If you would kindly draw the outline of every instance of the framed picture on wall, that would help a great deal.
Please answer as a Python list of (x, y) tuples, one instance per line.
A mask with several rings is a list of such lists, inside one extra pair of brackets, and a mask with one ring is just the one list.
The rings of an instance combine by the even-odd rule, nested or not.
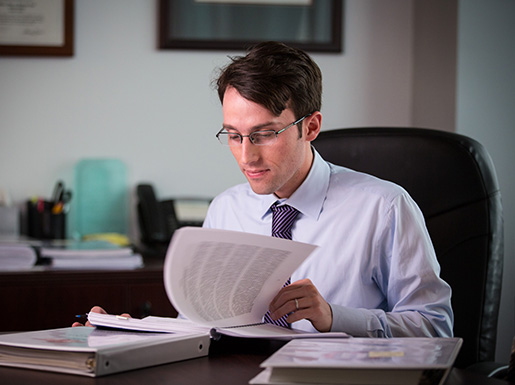
[(328, 52), (342, 52), (342, 36), (343, 0), (160, 0), (159, 13), (159, 49), (244, 50), (256, 42), (275, 40), (309, 51)]
[(31, 0), (29, 1), (0, 1), (0, 55), (25, 56), (73, 56), (74, 50), (74, 0)]

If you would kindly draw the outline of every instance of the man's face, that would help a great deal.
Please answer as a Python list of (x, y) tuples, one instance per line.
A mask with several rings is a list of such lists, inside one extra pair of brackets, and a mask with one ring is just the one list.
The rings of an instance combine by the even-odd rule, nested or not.
[[(310, 141), (306, 139), (307, 130), (303, 130), (303, 136), (299, 138), (298, 126), (293, 126), (278, 135), (275, 143), (267, 146), (260, 146), (252, 144), (246, 136), (240, 146), (230, 146), (232, 153), (254, 192), (258, 194), (269, 194), (274, 193), (281, 198), (289, 197), (300, 185), (307, 175), (311, 166), (313, 156), (311, 150)], [(248, 135), (254, 131), (265, 130), (279, 131), (297, 119), (291, 109), (284, 110), (280, 116), (276, 116), (262, 106), (243, 98), (236, 89), (229, 87), (224, 94), (223, 107), (224, 128), (228, 131)]]

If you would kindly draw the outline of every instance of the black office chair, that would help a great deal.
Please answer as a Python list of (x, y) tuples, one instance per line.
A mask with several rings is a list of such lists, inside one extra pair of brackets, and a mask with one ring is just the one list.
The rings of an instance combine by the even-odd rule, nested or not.
[(453, 287), (452, 304), (455, 316), (454, 334), (465, 340), (455, 365), (462, 368), (476, 363), (494, 361), (503, 264), (503, 223), (500, 191), (493, 163), (485, 148), (475, 140), (458, 134), (434, 130), (410, 128), (379, 128), (340, 129), (321, 132), (318, 138), (313, 142), (314, 146), (327, 161), (392, 181), (404, 187), (418, 204), (424, 215), (441, 267), (441, 276)]

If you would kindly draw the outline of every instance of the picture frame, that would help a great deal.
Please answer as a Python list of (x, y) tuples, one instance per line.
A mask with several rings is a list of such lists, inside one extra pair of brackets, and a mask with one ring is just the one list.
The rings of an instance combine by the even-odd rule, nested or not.
[(343, 0), (179, 0), (160, 0), (158, 13), (159, 25), (159, 49), (236, 50), (245, 50), (250, 46), (261, 41), (275, 40), (307, 51), (318, 52), (342, 52), (342, 34)]
[(0, 2), (0, 55), (17, 56), (73, 56), (74, 52), (74, 0), (32, 0), (28, 2), (22, 2), (10, 1)]

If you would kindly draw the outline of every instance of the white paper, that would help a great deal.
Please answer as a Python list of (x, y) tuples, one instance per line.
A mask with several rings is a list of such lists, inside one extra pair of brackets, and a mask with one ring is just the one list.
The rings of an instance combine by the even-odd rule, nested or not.
[(94, 313), (88, 313), (88, 319), (92, 325), (120, 329), (139, 331), (169, 333), (209, 333), (210, 327), (198, 325), (188, 320), (175, 318), (151, 316), (141, 319), (106, 314)]
[(226, 328), (212, 328), (209, 326), (197, 324), (189, 320), (177, 318), (151, 316), (141, 319), (106, 314), (94, 313), (89, 313), (88, 319), (92, 325), (111, 328), (138, 331), (167, 333), (178, 334), (196, 334), (201, 333), (210, 335), (216, 337), (221, 334), (234, 337), (249, 338), (274, 339), (279, 339), (288, 340), (300, 338), (345, 338), (349, 336), (345, 333), (341, 332), (319, 333), (308, 333), (300, 330), (285, 328), (275, 325), (266, 323), (242, 327)]
[(415, 369), (421, 368), (428, 369), (435, 369), (451, 367), (461, 347), (462, 340), (458, 338), (421, 338), (350, 338), (345, 340), (337, 339), (316, 339), (291, 341), (280, 349), (261, 364), (262, 367), (299, 368), (308, 368), (337, 369), (342, 368), (351, 369), (404, 369), (408, 368)]
[(166, 291), (176, 310), (195, 323), (213, 326), (231, 326), (260, 323), (271, 301), (291, 275), (317, 246), (268, 236), (214, 229), (194, 228), (184, 227), (175, 232), (168, 250), (164, 267), (164, 279)]
[(133, 255), (124, 257), (118, 257), (99, 259), (101, 258), (84, 258), (80, 259), (76, 258), (53, 258), (50, 267), (57, 270), (61, 269), (72, 270), (116, 270), (135, 269), (143, 267), (143, 258), (138, 253)]
[(291, 328), (285, 328), (277, 325), (266, 323), (244, 327), (226, 328), (216, 328), (211, 331), (211, 335), (216, 335), (216, 333), (234, 337), (253, 338), (275, 339), (284, 340), (302, 339), (311, 338), (345, 338), (349, 337), (346, 333), (342, 332), (313, 333)]
[(64, 0), (39, 0), (37, 1), (24, 2), (16, 1), (0, 1), (0, 44), (7, 45), (53, 46), (64, 46)]
[(142, 319), (136, 319), (112, 315), (89, 313), (88, 318), (92, 325), (133, 330), (175, 333), (180, 332), (204, 332), (216, 337), (221, 334), (237, 337), (279, 339), (314, 338), (344, 338), (349, 336), (344, 333), (307, 333), (270, 324), (263, 324), (262, 319), (268, 308), (269, 304), (293, 272), (317, 246), (272, 237), (224, 230), (206, 229), (195, 227), (184, 227), (175, 232), (168, 250), (164, 267), (164, 282), (167, 293), (176, 310), (188, 319), (181, 319), (162, 317), (149, 317)]
[(9, 271), (26, 270), (32, 268), (35, 264), (37, 260), (37, 256), (35, 251), (32, 247), (19, 244), (4, 244), (0, 243), (0, 271)]
[(250, 384), (278, 385), (303, 383), (352, 384), (408, 385), (421, 383), (444, 384), (449, 371), (453, 364), (462, 344), (462, 340), (457, 338), (350, 338), (348, 339), (316, 339), (291, 341), (282, 347), (260, 365), (265, 370), (251, 380)]

